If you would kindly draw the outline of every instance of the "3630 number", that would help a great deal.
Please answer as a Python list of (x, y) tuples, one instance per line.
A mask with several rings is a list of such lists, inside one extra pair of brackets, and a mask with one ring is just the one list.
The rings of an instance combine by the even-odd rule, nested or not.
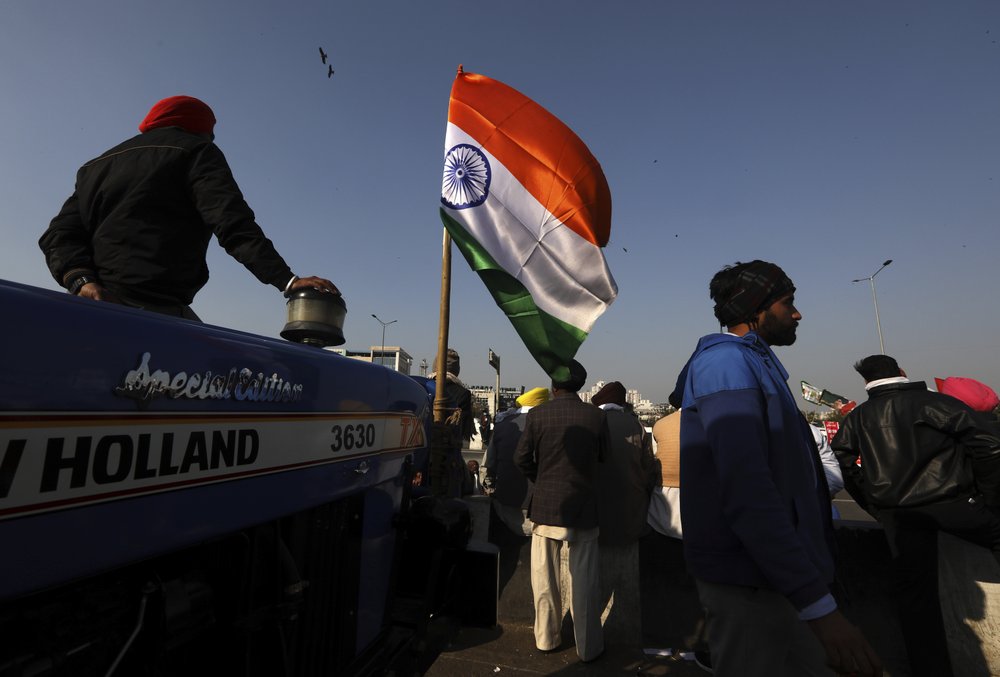
[(357, 423), (359, 424), (335, 425), (331, 428), (332, 440), (330, 447), (333, 452), (367, 449), (375, 446), (376, 438), (376, 433), (374, 424)]

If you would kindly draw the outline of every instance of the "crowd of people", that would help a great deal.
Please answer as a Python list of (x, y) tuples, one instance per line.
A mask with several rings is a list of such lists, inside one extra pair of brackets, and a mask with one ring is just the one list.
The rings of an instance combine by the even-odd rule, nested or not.
[[(894, 591), (912, 675), (953, 675), (938, 596), (936, 536), (941, 530), (990, 549), (1000, 565), (1000, 432), (989, 412), (999, 405), (995, 391), (966, 379), (944, 379), (936, 392), (908, 379), (893, 357), (873, 354), (854, 365), (866, 383), (868, 400), (849, 413), (829, 446), (820, 449), (788, 386), (788, 375), (773, 348), (793, 345), (802, 316), (794, 304), (795, 284), (777, 264), (757, 260), (725, 267), (709, 281), (714, 313), (724, 331), (700, 338), (669, 399), (679, 412), (655, 423), (651, 439), (627, 405), (622, 383), (611, 382), (587, 404), (578, 395), (588, 375), (579, 361), (565, 365), (568, 377), (522, 394), (515, 407), (487, 423), (482, 487), (478, 466), (464, 466), (458, 449), (474, 433), (470, 393), (459, 381), (459, 354), (449, 350), (445, 360), (447, 406), (458, 414), (453, 459), (430, 467), (431, 481), (491, 495), (499, 521), (514, 534), (530, 537), (536, 648), (548, 652), (560, 647), (563, 615), (560, 567), (561, 550), (567, 550), (576, 649), (582, 661), (594, 661), (605, 651), (601, 615), (608, 597), (639, 577), (638, 540), (648, 528), (682, 543), (684, 559), (705, 613), (700, 662), (722, 676), (881, 675), (883, 664), (860, 630), (845, 617), (832, 585), (837, 567), (830, 497), (842, 486), (882, 524), (891, 554)], [(38, 241), (54, 279), (74, 295), (197, 320), (189, 304), (208, 279), (205, 251), (212, 236), (262, 282), (284, 292), (309, 288), (340, 295), (329, 279), (295, 276), (256, 222), (214, 140), (215, 115), (206, 103), (177, 95), (156, 103), (139, 126), (140, 133), (80, 167), (74, 192)]]
[(912, 675), (953, 675), (938, 596), (936, 535), (941, 530), (990, 549), (1000, 566), (1000, 427), (989, 413), (1000, 404), (994, 391), (972, 379), (950, 378), (938, 382), (938, 393), (909, 380), (890, 355), (872, 355), (854, 365), (866, 383), (869, 400), (850, 412), (831, 441), (808, 424), (787, 384), (788, 375), (773, 348), (793, 345), (802, 316), (795, 305), (795, 285), (777, 264), (756, 260), (722, 268), (708, 285), (722, 331), (701, 338), (677, 380), (669, 401), (678, 410), (655, 423), (651, 439), (625, 402), (624, 386), (610, 383), (587, 404), (578, 397), (587, 373), (577, 361), (568, 366), (572, 378), (526, 392), (513, 408), (498, 415), (483, 463), (484, 486), (502, 523), (512, 532), (531, 536), (531, 582), (535, 608), (535, 642), (541, 652), (559, 648), (562, 613), (558, 556), (564, 547), (568, 558), (571, 614), (577, 653), (585, 663), (597, 659), (604, 650), (601, 619), (609, 594), (623, 579), (639, 577), (638, 541), (648, 530), (681, 545), (687, 572), (694, 578), (704, 621), (693, 646), (699, 664), (719, 675), (881, 675), (882, 661), (859, 628), (844, 615), (834, 582), (837, 564), (831, 499), (842, 487), (883, 526), (890, 550), (892, 586)]

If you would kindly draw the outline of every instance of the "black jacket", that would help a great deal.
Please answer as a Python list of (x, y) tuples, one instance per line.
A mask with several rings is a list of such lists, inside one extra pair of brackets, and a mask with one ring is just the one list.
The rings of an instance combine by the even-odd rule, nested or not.
[[(849, 414), (831, 444), (843, 471), (846, 487), (857, 502), (867, 509), (911, 507), (982, 493), (988, 504), (1000, 505), (1000, 440), (994, 432), (978, 425), (971, 409), (952, 397), (928, 391), (923, 382), (887, 384), (870, 389), (868, 400)], [(860, 468), (854, 463), (859, 453), (862, 459)]]
[(603, 461), (609, 447), (609, 434), (605, 412), (590, 404), (582, 402), (575, 393), (555, 393), (554, 399), (533, 408), (527, 413), (524, 429), (514, 455), (514, 462), (526, 478), (535, 483), (528, 505), (528, 517), (537, 524), (585, 529), (598, 527), (598, 462)]
[(221, 150), (206, 138), (175, 128), (159, 128), (133, 137), (86, 164), (78, 171), (75, 190), (39, 241), (51, 273), (60, 285), (68, 285), (67, 274), (81, 269), (96, 274), (103, 286), (131, 300), (188, 305), (209, 277), (205, 254), (213, 232), (227, 252), (247, 267), (261, 281), (283, 290), (293, 273), (258, 226), (235, 181)]

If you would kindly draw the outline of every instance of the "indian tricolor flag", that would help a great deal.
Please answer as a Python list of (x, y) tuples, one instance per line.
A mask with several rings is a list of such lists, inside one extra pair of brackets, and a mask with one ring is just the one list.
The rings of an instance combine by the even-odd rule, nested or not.
[(473, 270), (477, 272), (535, 359), (550, 376), (560, 379), (566, 376), (562, 369), (573, 357), (596, 321), (617, 295), (617, 288), (602, 253), (610, 235), (611, 195), (600, 165), (581, 140), (567, 126), (535, 102), (502, 83), (480, 75), (463, 72), (460, 68), (452, 89), (445, 146), (441, 216), (448, 231)]

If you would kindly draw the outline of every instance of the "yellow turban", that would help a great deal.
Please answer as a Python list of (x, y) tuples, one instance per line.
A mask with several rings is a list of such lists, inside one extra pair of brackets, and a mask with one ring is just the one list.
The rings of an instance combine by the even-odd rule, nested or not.
[(516, 404), (522, 407), (527, 406), (532, 407), (543, 403), (549, 400), (549, 392), (548, 388), (538, 387), (524, 393), (515, 400)]

